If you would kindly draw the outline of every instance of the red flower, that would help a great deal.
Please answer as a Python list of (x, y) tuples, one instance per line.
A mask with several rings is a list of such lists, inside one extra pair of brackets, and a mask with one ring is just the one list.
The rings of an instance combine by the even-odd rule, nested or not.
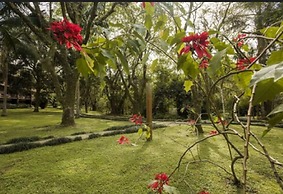
[(119, 144), (125, 144), (125, 143), (129, 144), (129, 139), (126, 137), (122, 135), (117, 141)]
[[(194, 51), (196, 51), (198, 58), (200, 58), (205, 57), (209, 59), (212, 57), (210, 53), (209, 53), (207, 49), (209, 42), (207, 39), (208, 39), (208, 32), (204, 32), (200, 34), (192, 34), (188, 36), (182, 38), (182, 42), (186, 42), (188, 44), (184, 48), (189, 47), (194, 49)], [(179, 54), (180, 55), (187, 52), (182, 52), (183, 48)]]
[[(142, 7), (145, 8), (146, 4), (146, 2), (142, 2)], [(154, 6), (154, 2), (149, 2), (151, 6)]]
[(182, 48), (179, 55), (182, 55), (184, 53), (188, 53), (190, 51), (190, 47), (191, 46), (187, 45), (186, 46)]
[(239, 59), (236, 64), (236, 66), (238, 70), (242, 70), (246, 69), (246, 66), (253, 62), (256, 58), (257, 57), (252, 57), (248, 59)]
[(213, 130), (208, 133), (211, 135), (215, 135), (219, 133), (215, 130)]
[(141, 125), (142, 123), (142, 116), (140, 115), (135, 114), (129, 119), (132, 123), (133, 122), (137, 125)]
[(244, 38), (248, 35), (244, 34), (237, 34), (239, 35), (235, 38), (232, 39), (234, 40), (232, 41), (237, 42), (237, 46), (240, 47), (244, 44), (243, 38)]
[(208, 67), (208, 61), (209, 60), (206, 59), (202, 60), (202, 61), (199, 66), (199, 68), (203, 69)]
[(80, 45), (82, 42), (82, 37), (80, 33), (82, 29), (79, 25), (71, 23), (65, 18), (60, 22), (52, 22), (50, 28), (47, 29), (52, 31), (55, 38), (59, 43), (60, 44), (65, 44), (68, 49), (72, 47), (72, 46), (78, 51), (82, 50)]
[(201, 191), (197, 194), (211, 194), (207, 191)]
[(148, 188), (150, 188), (154, 191), (156, 191), (160, 194), (162, 194), (164, 184), (167, 185), (169, 184), (169, 179), (166, 173), (159, 173), (161, 174), (156, 174), (155, 176), (155, 180), (152, 181), (151, 184), (148, 185)]

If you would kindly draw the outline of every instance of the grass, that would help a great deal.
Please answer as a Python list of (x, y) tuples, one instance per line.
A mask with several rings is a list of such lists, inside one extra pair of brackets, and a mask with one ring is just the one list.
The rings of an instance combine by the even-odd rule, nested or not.
[[(147, 185), (156, 173), (165, 172), (169, 174), (175, 168), (180, 157), (188, 145), (198, 139), (188, 126), (183, 125), (172, 127), (162, 128), (154, 130), (152, 142), (139, 141), (137, 147), (126, 144), (120, 146), (116, 141), (121, 135), (103, 137), (53, 146), (43, 147), (21, 152), (0, 155), (0, 193), (10, 194), (19, 193), (23, 194), (38, 193), (57, 193), (62, 194), (66, 193), (123, 194), (143, 194), (148, 193)], [(185, 157), (179, 170), (170, 178), (170, 185), (177, 187), (181, 194), (195, 194), (203, 189), (207, 189), (211, 194), (240, 193), (231, 183), (231, 176), (218, 167), (206, 162), (191, 163), (194, 158), (189, 152)], [(269, 168), (269, 163), (255, 151), (251, 150), (251, 157), (249, 161), (249, 183), (250, 193), (267, 194), (267, 193), (278, 194), (282, 193)], [(229, 158), (226, 144), (219, 135), (204, 142), (191, 150), (196, 159), (210, 160), (229, 170)], [(35, 118), (35, 120), (30, 119), (31, 123), (25, 122), (27, 127), (21, 121), (7, 129), (16, 131), (7, 132), (5, 139), (11, 139), (19, 135), (34, 136), (34, 127), (39, 128), (48, 124), (47, 119), (39, 123), (34, 122), (47, 115), (43, 111), (41, 116), (35, 117), (34, 113), (27, 112), (23, 114), (9, 110), (9, 116), (4, 118), (6, 120), (10, 118), (9, 123), (13, 121), (12, 117), (19, 120), (26, 118)], [(86, 130), (102, 130), (112, 125), (125, 125), (129, 122), (101, 121), (97, 119), (81, 119), (76, 120), (77, 124), (76, 128), (58, 128), (48, 131), (44, 130), (38, 135), (47, 136), (69, 135), (76, 130), (81, 131), (81, 125)], [(283, 142), (283, 130), (275, 127), (267, 136), (261, 139), (265, 144), (271, 155), (282, 162), (283, 158), (281, 149)], [(57, 125), (60, 120), (60, 112), (49, 110), (49, 126)], [(135, 142), (138, 134), (126, 134), (131, 142)], [(262, 127), (253, 127), (253, 131), (259, 135), (265, 129)], [(241, 160), (237, 164), (238, 177), (242, 177)], [(206, 137), (212, 128), (208, 125), (204, 125), (205, 133)], [(241, 149), (244, 145), (234, 137), (231, 137)], [(10, 126), (1, 119), (0, 131), (3, 131), (3, 125)], [(21, 124), (21, 128), (15, 126)], [(4, 142), (1, 134), (1, 142)], [(61, 130), (65, 132), (57, 132)]]
[(61, 118), (62, 110), (50, 108), (45, 109), (39, 111), (41, 112), (33, 112), (33, 109), (8, 109), (8, 117), (0, 117), (0, 144), (2, 144), (9, 140), (14, 138), (23, 137), (37, 136), (43, 138), (49, 136), (60, 137), (80, 132), (88, 132), (103, 131), (101, 130), (114, 126), (118, 126), (131, 124), (127, 121), (112, 121), (100, 119), (94, 119), (82, 118), (76, 119), (76, 127), (60, 127)]

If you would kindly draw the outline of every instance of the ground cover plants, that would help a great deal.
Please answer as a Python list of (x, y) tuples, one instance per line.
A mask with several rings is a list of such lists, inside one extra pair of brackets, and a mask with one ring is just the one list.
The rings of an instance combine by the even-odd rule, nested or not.
[[(37, 148), (21, 152), (0, 155), (0, 193), (6, 194), (13, 193), (98, 193), (146, 193), (150, 190), (146, 187), (157, 173), (164, 173), (168, 174), (176, 167), (179, 158), (189, 145), (203, 137), (210, 136), (213, 129), (210, 124), (204, 125), (204, 134), (198, 137), (189, 124), (185, 123), (173, 126), (154, 130), (154, 141), (148, 142), (143, 139), (139, 141), (135, 147), (130, 144), (118, 144), (121, 135), (102, 137), (53, 146)], [(179, 170), (170, 179), (169, 185), (176, 187), (180, 193), (197, 193), (204, 190), (217, 194), (225, 188), (225, 193), (241, 193), (233, 183), (232, 176), (223, 169), (229, 170), (229, 156), (227, 152), (227, 146), (219, 135), (201, 143), (192, 149), (192, 153), (186, 155)], [(281, 193), (280, 188), (272, 177), (272, 172), (268, 169), (269, 164), (257, 152), (251, 151), (251, 158), (249, 165), (251, 169), (249, 176), (248, 193)], [(283, 159), (280, 149), (282, 145), (283, 129), (275, 128), (262, 139), (270, 152), (275, 158)], [(22, 114), (11, 130), (17, 129), (17, 125), (26, 129), (25, 136), (34, 136), (34, 128), (28, 125), (24, 126), (25, 118)], [(79, 118), (78, 122), (87, 122), (92, 126), (99, 126), (100, 120)], [(47, 111), (51, 118), (59, 120), (60, 116), (57, 109)], [(140, 136), (136, 133), (122, 134), (133, 142)], [(265, 128), (254, 125), (253, 130), (259, 136)], [(117, 121), (108, 121), (104, 127), (117, 125)], [(42, 133), (43, 137), (52, 134), (56, 136), (56, 131)], [(236, 170), (240, 173), (242, 164), (238, 161)], [(37, 119), (46, 117), (46, 113), (39, 113)], [(70, 128), (65, 130), (65, 136), (74, 130)], [(240, 141), (235, 138), (236, 144), (241, 145)], [(17, 135), (9, 133), (12, 138)], [(4, 126), (6, 121), (1, 120)], [(214, 163), (219, 164), (217, 168)], [(21, 113), (25, 110), (18, 110)], [(126, 124), (122, 121), (121, 125)], [(237, 125), (233, 126), (240, 129)]]

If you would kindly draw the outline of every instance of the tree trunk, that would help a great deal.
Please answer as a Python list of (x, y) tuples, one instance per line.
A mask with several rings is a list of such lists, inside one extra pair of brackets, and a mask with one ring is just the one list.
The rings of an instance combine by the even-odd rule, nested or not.
[[(256, 29), (258, 31), (261, 29), (263, 29), (265, 25), (264, 23), (265, 18), (263, 18), (262, 13), (262, 9), (261, 4), (258, 8), (258, 11), (255, 19)], [(272, 110), (272, 103), (271, 101), (267, 102), (269, 101), (265, 102), (264, 102), (262, 107), (261, 116), (262, 119), (266, 119), (267, 114)], [(257, 38), (258, 45), (257, 46), (258, 51), (257, 56), (262, 52), (267, 45), (267, 41), (265, 39), (261, 38)], [(259, 60), (260, 63), (265, 64), (267, 59), (266, 60), (267, 56), (265, 52)]]
[(66, 126), (74, 126), (75, 124), (75, 116), (74, 114), (76, 90), (73, 88), (76, 88), (77, 81), (78, 77), (77, 77), (74, 72), (74, 76), (70, 76), (66, 77), (66, 89), (64, 97), (63, 95), (63, 100), (62, 104), (63, 108), (63, 112), (62, 116), (61, 125)]
[(8, 71), (7, 54), (7, 50), (4, 48), (2, 51), (1, 61), (3, 66), (4, 88), (3, 99), (3, 103), (2, 112), (1, 116), (7, 116), (7, 95), (8, 79)]
[(76, 118), (79, 118), (80, 116), (80, 84), (79, 77), (76, 84), (76, 115), (75, 113)]
[(41, 89), (40, 87), (36, 87), (35, 99), (34, 110), (33, 112), (39, 112), (40, 97), (40, 93)]

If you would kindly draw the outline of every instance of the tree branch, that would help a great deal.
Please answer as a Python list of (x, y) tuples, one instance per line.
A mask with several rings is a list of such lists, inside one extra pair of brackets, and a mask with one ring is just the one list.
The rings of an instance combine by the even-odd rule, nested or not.
[(86, 44), (88, 42), (90, 35), (90, 31), (92, 24), (94, 20), (97, 15), (97, 10), (98, 2), (93, 2), (93, 6), (92, 7), (90, 16), (89, 16), (85, 30), (85, 37), (83, 41), (83, 44)]

